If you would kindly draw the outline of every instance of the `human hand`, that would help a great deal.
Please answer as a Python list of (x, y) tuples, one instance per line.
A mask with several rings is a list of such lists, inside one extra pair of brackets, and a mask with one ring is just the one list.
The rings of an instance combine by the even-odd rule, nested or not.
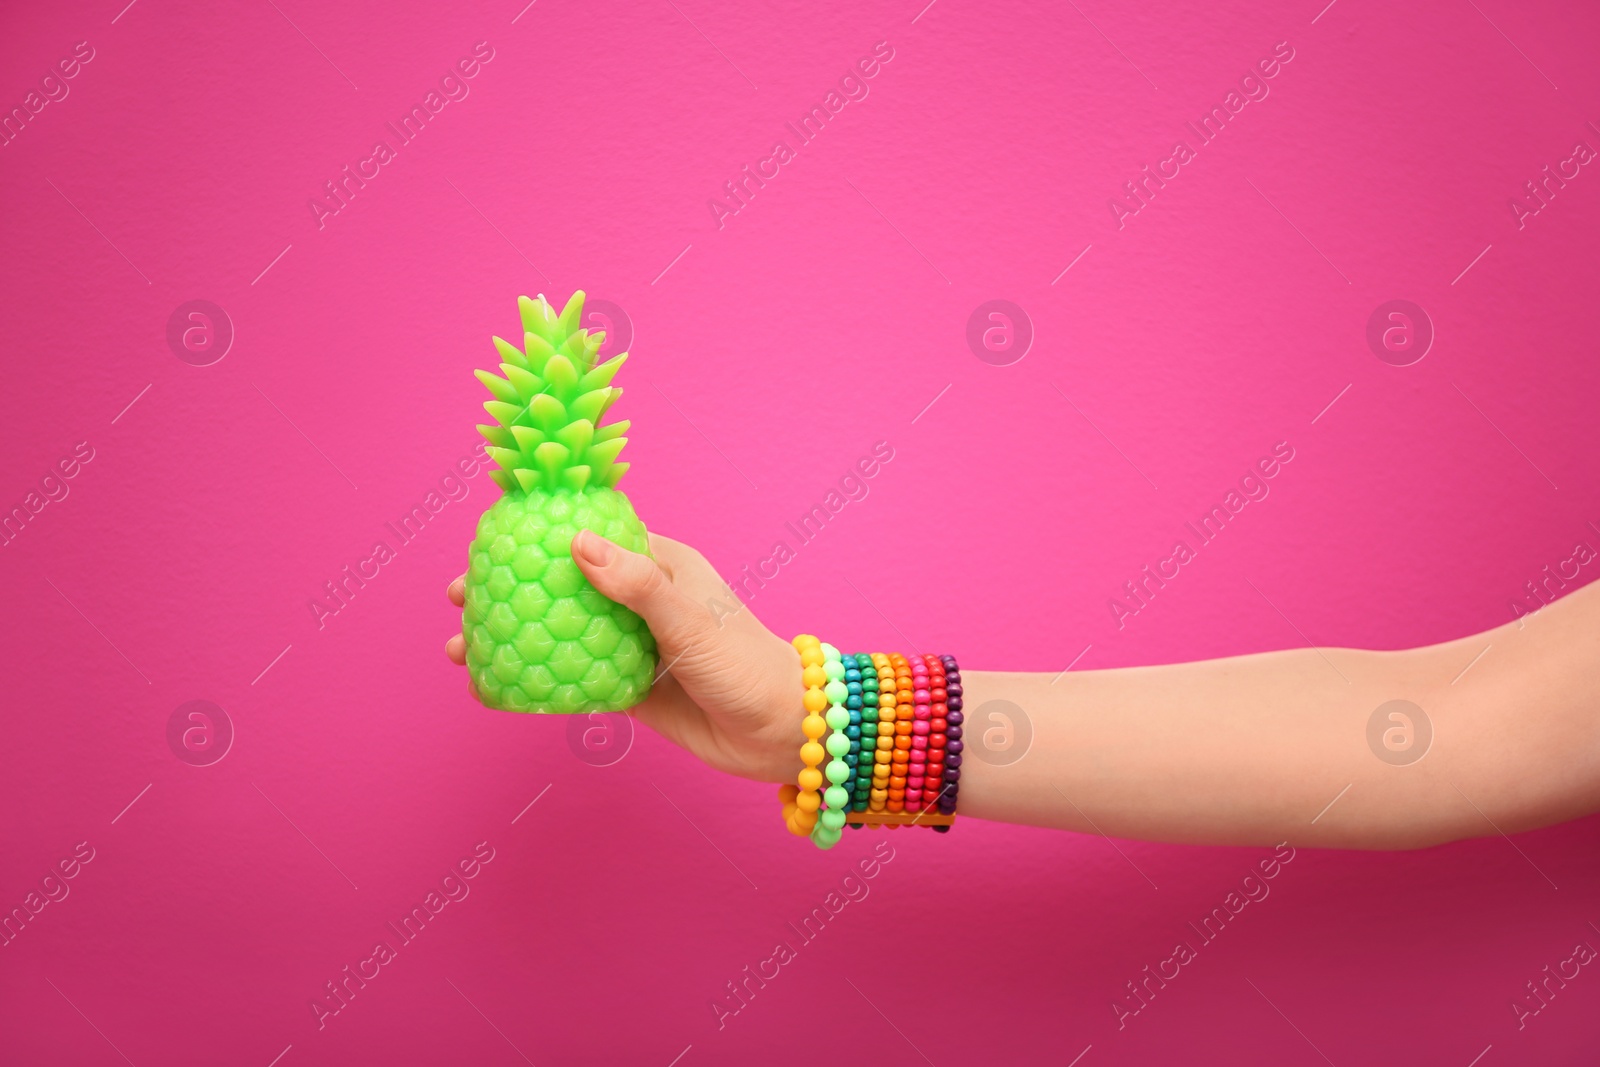
[[(583, 531), (572, 541), (573, 560), (598, 591), (641, 615), (655, 637), (662, 666), (647, 698), (628, 713), (715, 769), (763, 782), (793, 782), (799, 769), (800, 721), (804, 715), (799, 656), (791, 644), (766, 629), (742, 604), (700, 553), (684, 543), (650, 533), (651, 557), (626, 550), (590, 531)], [(455, 664), (465, 665), (465, 640), (459, 632), (446, 643), (446, 654)], [(458, 608), (464, 604), (464, 576), (451, 583), (446, 594)], [(477, 697), (469, 677), (468, 690)]]

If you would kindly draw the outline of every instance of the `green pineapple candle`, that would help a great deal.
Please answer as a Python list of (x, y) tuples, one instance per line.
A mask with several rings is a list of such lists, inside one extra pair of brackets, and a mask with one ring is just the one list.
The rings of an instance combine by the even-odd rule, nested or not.
[(480, 369), (476, 374), (494, 396), (484, 405), (495, 424), (478, 426), (499, 469), (489, 473), (504, 493), (481, 517), (470, 550), (463, 615), (469, 672), (485, 706), (506, 711), (565, 714), (626, 709), (640, 702), (650, 689), (657, 661), (655, 641), (640, 616), (596, 591), (572, 560), (570, 546), (576, 532), (587, 528), (632, 551), (648, 553), (647, 533), (627, 497), (614, 487), (630, 464), (617, 462), (629, 422), (599, 422), (622, 392), (609, 384), (628, 354), (596, 362), (605, 334), (580, 328), (584, 293), (576, 291), (558, 315), (544, 297), (518, 299), (524, 333), (523, 349), (494, 336), (504, 377)]

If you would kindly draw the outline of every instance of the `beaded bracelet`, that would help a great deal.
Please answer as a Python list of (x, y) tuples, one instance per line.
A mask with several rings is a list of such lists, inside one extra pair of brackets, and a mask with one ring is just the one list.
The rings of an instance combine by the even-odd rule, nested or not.
[(825, 643), (821, 647), (825, 657), (824, 670), (828, 680), (824, 687), (824, 695), (830, 705), (824, 719), (829, 731), (825, 745), (826, 751), (832, 758), (824, 770), (829, 784), (822, 796), (827, 808), (820, 813), (817, 824), (811, 834), (812, 842), (821, 849), (829, 849), (840, 840), (851, 793), (842, 784), (850, 771), (845, 758), (851, 745), (846, 731), (849, 725), (849, 714), (845, 702), (848, 698), (848, 688), (844, 680), (846, 669), (839, 651)]
[[(869, 803), (878, 732), (878, 683), (876, 671), (870, 655), (862, 653), (855, 656), (861, 689), (859, 700), (860, 707), (859, 740), (856, 763), (856, 774), (851, 810), (857, 812), (866, 811)], [(860, 823), (850, 824), (859, 828)]]
[(826, 657), (823, 646), (815, 636), (807, 634), (798, 636), (791, 642), (800, 655), (802, 667), (802, 681), (805, 687), (803, 705), (806, 713), (801, 725), (805, 740), (800, 751), (803, 767), (797, 777), (797, 786), (787, 785), (780, 787), (779, 796), (788, 830), (798, 836), (809, 835), (818, 823), (818, 812), (822, 798), (819, 790), (823, 779), (822, 772), (817, 769), (827, 752), (819, 741), (828, 727), (821, 713), (828, 706), (824, 688), (828, 680), (825, 668)]
[(864, 690), (858, 656), (854, 654), (843, 655), (845, 671), (844, 679), (847, 691), (845, 705), (849, 718), (845, 731), (850, 743), (850, 747), (844, 758), (848, 771), (841, 783), (849, 795), (846, 805), (846, 811), (853, 807), (860, 763), (862, 714), (864, 703)]
[(801, 635), (792, 642), (801, 657), (804, 690), (801, 757), (803, 765), (795, 784), (779, 788), (787, 828), (798, 836), (808, 836), (818, 848), (829, 849), (841, 839), (843, 827), (922, 825), (947, 833), (956, 813), (961, 755), (962, 693), (959, 670), (953, 656), (865, 653), (846, 655), (811, 635)]
[(878, 729), (874, 750), (874, 759), (869, 795), (869, 811), (882, 812), (886, 810), (888, 783), (894, 734), (895, 708), (894, 676), (886, 655), (874, 652), (871, 657), (878, 680), (879, 695)]
[(949, 654), (939, 657), (945, 669), (946, 684), (947, 726), (946, 733), (944, 782), (938, 798), (938, 806), (941, 814), (954, 815), (957, 805), (962, 750), (963, 692), (960, 672), (955, 658)]
[(913, 701), (908, 663), (903, 655), (896, 653), (889, 656), (895, 668), (896, 704), (895, 735), (887, 807), (890, 812), (900, 812), (905, 810), (905, 795), (911, 746)]
[(910, 663), (913, 699), (913, 717), (908, 766), (906, 811), (917, 812), (923, 810), (925, 778), (928, 768), (928, 757), (931, 714), (931, 698), (928, 667), (925, 659), (919, 657)]

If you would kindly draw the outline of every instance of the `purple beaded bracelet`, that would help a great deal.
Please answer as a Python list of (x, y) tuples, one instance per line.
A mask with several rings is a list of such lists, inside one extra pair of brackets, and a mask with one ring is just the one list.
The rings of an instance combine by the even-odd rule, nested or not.
[[(947, 654), (939, 657), (945, 668), (947, 720), (944, 772), (944, 783), (937, 801), (938, 811), (944, 815), (954, 815), (957, 808), (962, 751), (963, 693), (959, 669), (955, 657)], [(936, 832), (949, 832), (949, 825), (937, 825), (932, 827)]]

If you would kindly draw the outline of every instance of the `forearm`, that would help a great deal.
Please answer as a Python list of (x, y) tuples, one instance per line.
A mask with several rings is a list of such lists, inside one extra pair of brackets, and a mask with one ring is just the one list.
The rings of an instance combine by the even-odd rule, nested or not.
[[(1271, 845), (1281, 841), (1324, 847), (1406, 848), (1560, 822), (1600, 808), (1594, 693), (1600, 692), (1600, 588), (1591, 586), (1526, 621), (1455, 642), (1400, 652), (1301, 649), (1205, 662), (1060, 675), (964, 672), (967, 712), (959, 810), (969, 816), (1127, 837), (1191, 843)], [(1384, 761), (1369, 744), (1368, 721), (1379, 706), (1396, 699), (1412, 701), (1426, 714), (1434, 735), (1425, 755), (1413, 763)], [(1000, 749), (1006, 733), (990, 701), (1007, 701), (1022, 709), (1034, 733), (1026, 755)], [(1485, 645), (1490, 650), (1457, 680)]]

